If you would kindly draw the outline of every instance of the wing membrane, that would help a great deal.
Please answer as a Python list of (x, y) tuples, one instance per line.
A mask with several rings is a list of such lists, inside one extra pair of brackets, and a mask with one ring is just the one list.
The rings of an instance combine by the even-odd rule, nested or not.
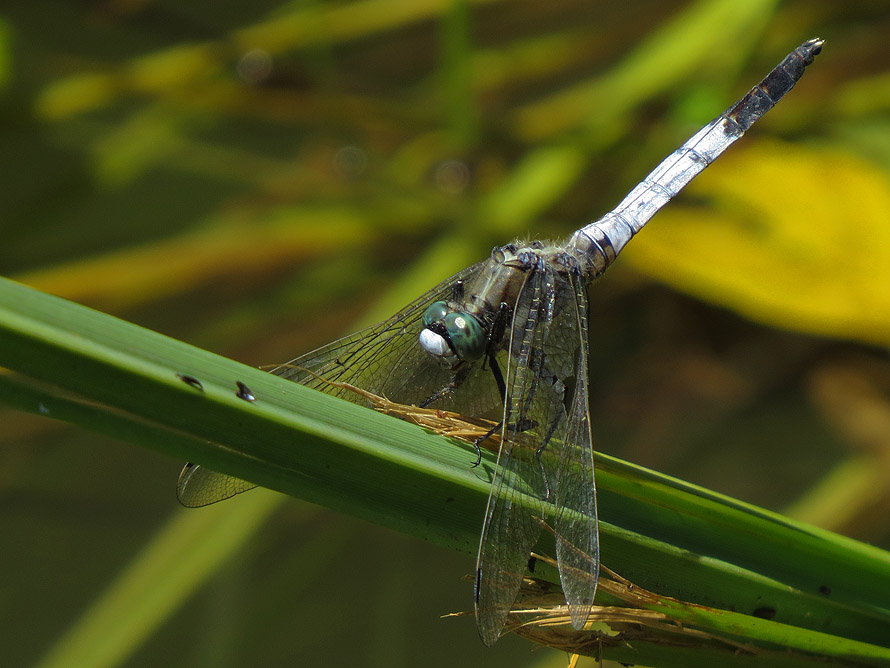
[(257, 487), (254, 483), (220, 473), (192, 463), (187, 463), (182, 469), (177, 484), (177, 498), (183, 506), (194, 508), (206, 506), (231, 497)]
[(574, 369), (574, 388), (565, 388), (571, 392), (566, 402), (568, 412), (564, 437), (556, 440), (554, 447), (560, 449), (558, 460), (559, 464), (554, 486), (556, 549), (561, 582), (574, 628), (581, 629), (588, 619), (596, 590), (599, 570), (599, 549), (594, 467), (588, 392), (588, 358), (587, 303), (585, 287), (573, 276), (572, 285), (574, 294), (566, 310), (564, 327), (560, 327), (560, 336), (567, 344), (576, 346)]
[[(327, 381), (349, 383), (396, 403), (416, 405), (439, 390), (453, 378), (454, 373), (440, 364), (417, 343), (422, 326), (422, 315), (431, 302), (451, 300), (457, 282), (468, 282), (487, 264), (487, 260), (470, 267), (446, 280), (386, 320), (299, 357), (275, 369), (271, 373), (356, 403), (364, 403), (363, 399), (346, 388), (331, 387)], [(484, 374), (471, 373), (461, 391), (437, 401), (435, 407), (484, 418), (502, 403), (496, 387)]]
[[(454, 374), (437, 363), (417, 342), (422, 325), (422, 315), (431, 302), (451, 300), (457, 283), (470, 280), (488, 263), (486, 259), (454, 275), (412, 302), (388, 319), (296, 358), (272, 370), (274, 374), (354, 403), (371, 405), (367, 399), (346, 387), (333, 385), (329, 381), (351, 384), (394, 402), (415, 405), (432, 395), (452, 380)], [(204, 506), (226, 499), (256, 486), (252, 483), (190, 463), (182, 471), (177, 487), (177, 497), (186, 506)], [(473, 416), (500, 418), (501, 398), (491, 375), (476, 368), (466, 378), (459, 392), (441, 398), (433, 407)]]
[(517, 303), (508, 363), (507, 394), (502, 442), (484, 525), (477, 565), (476, 601), (477, 623), (482, 641), (489, 645), (496, 641), (516, 597), (531, 550), (540, 534), (539, 518), (555, 517), (560, 573), (575, 627), (584, 626), (593, 600), (598, 560), (589, 557), (596, 554), (597, 535), (587, 383), (586, 326), (586, 295), (577, 277), (569, 277), (541, 260), (528, 276)]
[[(531, 550), (540, 532), (540, 526), (534, 518), (542, 515), (547, 486), (545, 478), (536, 460), (533, 430), (523, 430), (522, 416), (530, 416), (525, 401), (528, 389), (536, 381), (527, 363), (535, 334), (534, 319), (541, 309), (542, 273), (532, 270), (522, 288), (513, 317), (513, 333), (507, 360), (507, 391), (503, 420), (502, 442), (497, 461), (481, 537), (477, 562), (475, 602), (477, 626), (482, 641), (490, 647), (497, 641), (519, 589)], [(516, 326), (521, 322), (527, 323), (519, 337)]]

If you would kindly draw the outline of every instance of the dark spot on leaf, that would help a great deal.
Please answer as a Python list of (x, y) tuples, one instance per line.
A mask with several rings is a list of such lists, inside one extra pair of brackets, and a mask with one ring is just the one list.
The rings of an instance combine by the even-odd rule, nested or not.
[(237, 397), (246, 401), (251, 402), (256, 401), (256, 397), (252, 391), (243, 383), (241, 381), (237, 381), (238, 392), (235, 393)]
[(756, 609), (752, 613), (752, 615), (760, 618), (770, 620), (774, 618), (776, 614), (775, 608), (767, 607), (761, 607)]
[(178, 378), (186, 384), (195, 389), (203, 393), (203, 388), (202, 383), (192, 376), (183, 374), (176, 374), (177, 378)]

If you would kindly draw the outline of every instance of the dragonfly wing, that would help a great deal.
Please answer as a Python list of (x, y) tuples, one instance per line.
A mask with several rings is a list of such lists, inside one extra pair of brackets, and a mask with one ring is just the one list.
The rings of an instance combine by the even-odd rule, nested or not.
[(518, 593), (531, 551), (541, 531), (541, 525), (536, 518), (545, 516), (544, 508), (549, 495), (548, 476), (536, 451), (563, 407), (554, 398), (546, 380), (542, 381), (542, 345), (548, 338), (553, 313), (547, 302), (555, 292), (558, 277), (550, 268), (536, 266), (528, 270), (514, 310), (511, 337), (506, 359), (507, 373), (502, 443), (495, 469), (478, 555), (476, 581), (476, 614), (478, 630), (484, 643), (490, 646), (497, 640)]
[(577, 629), (582, 628), (588, 619), (596, 590), (599, 568), (598, 528), (593, 454), (588, 392), (588, 357), (587, 304), (585, 287), (576, 277), (572, 277), (571, 285), (575, 295), (563, 312), (545, 351), (557, 347), (566, 351), (574, 349), (573, 376), (567, 376), (565, 402), (567, 417), (564, 431), (553, 438), (553, 454), (559, 463), (553, 486), (553, 498), (555, 509), (556, 550), (561, 582), (568, 604), (573, 626)]
[(183, 506), (195, 508), (205, 506), (231, 497), (257, 487), (253, 483), (208, 469), (198, 464), (188, 463), (182, 469), (177, 484), (177, 498)]
[[(331, 384), (335, 382), (353, 385), (397, 403), (418, 404), (435, 393), (453, 379), (453, 373), (436, 362), (418, 343), (423, 313), (431, 302), (451, 299), (459, 282), (468, 281), (487, 265), (487, 259), (470, 267), (444, 281), (386, 320), (294, 359), (272, 370), (274, 374), (354, 403), (370, 405), (366, 399), (349, 388)], [(252, 483), (190, 463), (182, 471), (177, 488), (177, 497), (185, 506), (204, 506), (226, 499), (254, 487)], [(491, 417), (493, 409), (499, 411), (501, 400), (497, 387), (490, 374), (475, 368), (465, 380), (460, 392), (442, 397), (433, 407), (479, 417)], [(493, 419), (501, 418), (498, 411)]]
[[(455, 372), (444, 367), (419, 345), (418, 338), (423, 326), (422, 315), (431, 302), (452, 300), (457, 284), (469, 281), (489, 263), (487, 259), (470, 267), (444, 281), (386, 320), (294, 359), (271, 371), (285, 378), (356, 403), (366, 403), (365, 399), (345, 387), (332, 386), (330, 381), (352, 385), (397, 403), (418, 405), (452, 381)], [(501, 399), (495, 383), (488, 378), (488, 373), (470, 373), (461, 390), (436, 402), (433, 407), (479, 417), (489, 415), (501, 406)]]
[(492, 644), (498, 637), (516, 597), (530, 553), (540, 533), (539, 519), (554, 518), (560, 574), (575, 627), (581, 627), (587, 619), (595, 590), (596, 559), (592, 565), (588, 554), (596, 554), (597, 532), (587, 385), (586, 296), (579, 275), (555, 268), (542, 259), (530, 270), (516, 305), (509, 356), (503, 442), (496, 467), (477, 563), (477, 624), (484, 643)]

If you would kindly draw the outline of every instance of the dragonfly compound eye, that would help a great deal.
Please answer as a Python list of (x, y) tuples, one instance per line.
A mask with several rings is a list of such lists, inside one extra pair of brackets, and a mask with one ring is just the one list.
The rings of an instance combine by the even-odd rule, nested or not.
[(443, 301), (435, 301), (425, 311), (422, 318), (423, 325), (427, 327), (436, 322), (442, 321), (448, 313), (448, 309), (447, 304)]
[(446, 315), (444, 319), (445, 328), (455, 353), (463, 360), (475, 360), (481, 358), (484, 354), (487, 341), (485, 333), (479, 322), (469, 314), (458, 312), (451, 312)]

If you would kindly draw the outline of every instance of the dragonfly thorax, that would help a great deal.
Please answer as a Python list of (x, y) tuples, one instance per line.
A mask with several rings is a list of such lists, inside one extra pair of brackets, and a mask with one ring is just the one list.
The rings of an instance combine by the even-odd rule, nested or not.
[(425, 311), (422, 319), (424, 327), (419, 334), (419, 343), (424, 350), (449, 368), (454, 368), (464, 361), (471, 361), (479, 359), (484, 355), (487, 343), (487, 335), (485, 329), (477, 318), (465, 312), (453, 310), (443, 300), (432, 303)]

